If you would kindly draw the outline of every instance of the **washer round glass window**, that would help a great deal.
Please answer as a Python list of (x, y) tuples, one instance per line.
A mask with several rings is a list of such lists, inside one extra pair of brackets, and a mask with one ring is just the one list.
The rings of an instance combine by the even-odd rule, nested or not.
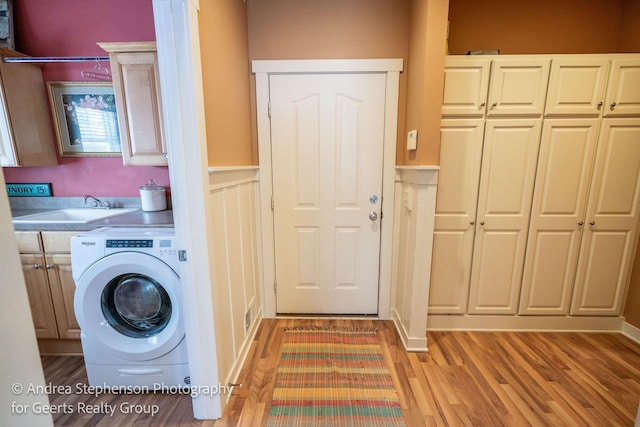
[(135, 338), (144, 338), (156, 335), (166, 327), (171, 317), (171, 301), (166, 291), (158, 282), (147, 276), (140, 274), (125, 274), (112, 279), (103, 290), (101, 298), (101, 309), (108, 323), (117, 331), (127, 336)]

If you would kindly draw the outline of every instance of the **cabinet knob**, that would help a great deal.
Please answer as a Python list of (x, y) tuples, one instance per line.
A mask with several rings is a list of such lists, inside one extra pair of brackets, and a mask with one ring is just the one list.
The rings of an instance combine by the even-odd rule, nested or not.
[(579, 221), (578, 224), (579, 226), (583, 226), (584, 224), (584, 222), (583, 221)]
[(470, 225), (473, 225), (471, 226), (475, 225), (475, 221), (470, 221)]
[(37, 270), (41, 268), (42, 267), (38, 264), (34, 264), (33, 268)]
[(612, 102), (610, 105), (611, 110), (613, 110), (617, 104), (616, 102)]
[(493, 106), (494, 108), (497, 106), (497, 102), (495, 102), (492, 104), (492, 108)]
[(588, 223), (592, 226), (596, 225), (595, 224), (595, 221), (591, 221)]
[(480, 105), (480, 107), (485, 107), (486, 103), (487, 102), (482, 102)]
[(54, 267), (54, 265), (52, 264), (46, 264), (46, 266), (45, 266), (47, 270), (53, 269)]
[(597, 108), (599, 109), (603, 106), (604, 102), (602, 101), (601, 101), (597, 104)]
[(168, 158), (168, 154), (167, 152), (163, 152), (162, 155), (163, 158)]
[(483, 222), (482, 220), (480, 223), (481, 226), (484, 226), (485, 224), (484, 220)]

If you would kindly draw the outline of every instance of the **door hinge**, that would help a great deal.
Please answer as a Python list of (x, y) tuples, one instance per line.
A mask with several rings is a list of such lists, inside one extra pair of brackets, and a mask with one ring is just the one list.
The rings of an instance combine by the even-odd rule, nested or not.
[(271, 118), (271, 104), (272, 103), (268, 102), (268, 117)]
[(274, 199), (272, 195), (271, 198), (271, 210), (274, 211)]
[(179, 249), (178, 254), (179, 261), (183, 262), (187, 261), (187, 254), (186, 250), (180, 250)]
[(277, 282), (274, 278), (274, 293), (277, 294)]

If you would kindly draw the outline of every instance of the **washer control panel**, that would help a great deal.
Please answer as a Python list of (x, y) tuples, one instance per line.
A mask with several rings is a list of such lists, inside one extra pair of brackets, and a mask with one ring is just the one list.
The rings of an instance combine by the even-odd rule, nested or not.
[(106, 247), (109, 248), (153, 248), (153, 243), (154, 243), (152, 239), (106, 239)]

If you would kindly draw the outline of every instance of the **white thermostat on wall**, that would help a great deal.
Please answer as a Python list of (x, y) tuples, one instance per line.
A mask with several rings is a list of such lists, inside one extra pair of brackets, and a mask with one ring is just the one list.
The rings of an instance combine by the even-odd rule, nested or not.
[(407, 141), (407, 151), (416, 150), (417, 148), (417, 139), (418, 131), (416, 130), (412, 130), (408, 132)]

